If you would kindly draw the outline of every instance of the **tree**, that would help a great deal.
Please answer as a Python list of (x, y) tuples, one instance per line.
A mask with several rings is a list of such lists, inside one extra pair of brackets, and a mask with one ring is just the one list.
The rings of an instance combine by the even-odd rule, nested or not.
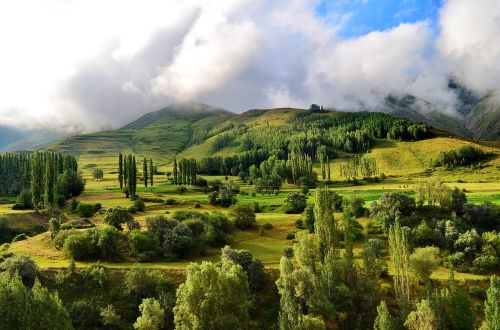
[(47, 156), (45, 170), (45, 188), (44, 199), (45, 207), (50, 208), (54, 208), (56, 203), (57, 198), (56, 187), (57, 180), (56, 179), (56, 174), (54, 164), (54, 154), (48, 152)]
[(439, 248), (432, 246), (429, 246), (421, 248), (416, 248), (409, 258), (410, 265), (418, 279), (425, 283), (429, 283), (429, 278), (433, 270), (437, 268), (438, 264), (439, 252)]
[(148, 184), (149, 177), (148, 172), (148, 163), (146, 158), (144, 156), (143, 161), (143, 181), (145, 189), (147, 188)]
[(12, 275), (18, 273), (24, 282), (30, 285), (34, 282), (36, 277), (38, 274), (38, 269), (34, 261), (29, 257), (25, 255), (21, 255), (19, 256), (13, 256), (6, 259), (0, 266), (0, 271), (5, 271)]
[(154, 179), (155, 169), (153, 165), (153, 161), (150, 157), (149, 166), (149, 172), (150, 178), (149, 183), (150, 181), (150, 186), (153, 187), (154, 181)]
[(391, 330), (395, 329), (395, 325), (394, 320), (390, 313), (386, 303), (384, 302), (386, 301), (381, 301), (380, 305), (377, 308), (377, 316), (374, 322), (374, 330)]
[(328, 251), (333, 251), (333, 249), (337, 248), (339, 244), (340, 233), (334, 218), (332, 193), (326, 187), (321, 189), (316, 189), (316, 201), (314, 209), (314, 216), (315, 220), (314, 225), (315, 232), (319, 239), (322, 253), (324, 257)]
[(123, 161), (123, 156), (120, 152), (119, 157), (118, 174), (118, 179), (120, 187), (120, 190), (124, 189), (123, 188), (123, 179), (124, 175), (123, 170), (124, 170)]
[(164, 317), (165, 313), (159, 302), (153, 298), (148, 298), (143, 300), (139, 308), (141, 315), (139, 316), (134, 324), (134, 328), (140, 330), (157, 330), (162, 329), (164, 322)]
[(41, 160), (41, 155), (37, 152), (32, 159), (31, 187), (32, 193), (32, 199), (35, 210), (39, 211), (38, 210), (39, 205), (41, 201), (41, 197), (43, 189), (43, 185), (42, 180), (43, 176)]
[(285, 199), (283, 207), (285, 211), (285, 213), (290, 213), (295, 214), (302, 213), (306, 207), (307, 203), (307, 197), (303, 194), (302, 193), (290, 192)]
[(402, 299), (404, 303), (409, 303), (410, 299), (410, 293), (409, 276), (410, 264), (409, 260), (410, 250), (408, 238), (408, 231), (400, 225), (398, 220), (394, 225), (389, 228), (389, 252), (394, 265), (394, 271), (395, 273), (393, 277), (396, 296), (398, 299)]
[(24, 286), (19, 276), (15, 274), (11, 275), (7, 271), (0, 274), (0, 324), (3, 329), (43, 329), (66, 330), (73, 329), (70, 318), (57, 294), (52, 294), (37, 281), (35, 283), (32, 289)]
[(67, 199), (78, 196), (84, 191), (85, 185), (84, 179), (77, 172), (69, 170), (65, 170), (63, 174), (60, 174), (57, 180), (57, 189), (58, 195), (62, 195)]
[(485, 306), (485, 310), (486, 330), (493, 330), (500, 329), (500, 281), (496, 275), (492, 275), (490, 279), (490, 285), (487, 291), (487, 298), (484, 304)]
[(428, 300), (423, 300), (417, 304), (417, 309), (409, 314), (405, 323), (405, 326), (410, 330), (437, 330), (437, 320)]
[(103, 179), (103, 170), (98, 168), (94, 168), (92, 171), (92, 175), (94, 179), (99, 180)]
[(229, 214), (232, 218), (234, 222), (236, 227), (243, 230), (248, 228), (256, 223), (255, 206), (251, 204), (237, 204), (231, 208)]
[(178, 173), (178, 169), (177, 162), (176, 158), (174, 158), (173, 173), (173, 183), (175, 184), (179, 184)]
[(177, 303), (173, 310), (175, 327), (180, 330), (187, 329), (191, 330), (212, 329), (247, 329), (249, 325), (249, 315), (248, 311), (250, 304), (247, 276), (240, 266), (223, 259), (220, 263), (204, 262), (200, 264), (191, 263), (187, 268), (187, 275), (185, 283), (181, 284), (177, 291)]
[(108, 224), (112, 226), (113, 226), (119, 230), (123, 230), (122, 224), (126, 223), (133, 220), (134, 218), (130, 212), (129, 213), (127, 209), (116, 207), (118, 208), (111, 208), (107, 210), (104, 217), (104, 221)]

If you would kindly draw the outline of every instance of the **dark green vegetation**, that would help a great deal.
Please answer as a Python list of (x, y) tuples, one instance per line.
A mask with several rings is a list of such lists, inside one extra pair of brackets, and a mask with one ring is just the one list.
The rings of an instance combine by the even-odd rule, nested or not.
[[(144, 150), (113, 149), (114, 145), (89, 152), (81, 145), (73, 149), (78, 158), (78, 168), (58, 174), (58, 155), (49, 153), (42, 171), (36, 160), (30, 163), (30, 171), (45, 175), (40, 182), (36, 175), (17, 196), (17, 202), (26, 206), (27, 210), (12, 210), (13, 196), (2, 195), (8, 204), (0, 206), (4, 219), (0, 232), (7, 243), (0, 247), (0, 271), (11, 276), (6, 279), (15, 294), (26, 295), (41, 289), (35, 278), (54, 296), (57, 290), (62, 302), (51, 308), (57, 311), (46, 322), (58, 319), (62, 329), (94, 329), (344, 329), (453, 329), (494, 328), (498, 321), (498, 292), (499, 246), (498, 149), (449, 137), (427, 126), (384, 114), (327, 112), (320, 107), (311, 112), (291, 109), (255, 110), (208, 126), (202, 138), (162, 153), (163, 142), (152, 138)], [(170, 109), (146, 116), (127, 127), (143, 137), (153, 125), (171, 125), (174, 116), (188, 126), (186, 118), (203, 117), (196, 110), (181, 115)], [(85, 191), (75, 199), (71, 179), (86, 178)], [(30, 191), (39, 191), (40, 203), (28, 205), (34, 198)], [(41, 304), (26, 298), (34, 311)], [(15, 323), (16, 328), (29, 328), (28, 323)], [(31, 231), (34, 224), (41, 224), (40, 232)], [(124, 145), (133, 146), (135, 142), (126, 139)], [(65, 182), (63, 190), (54, 182)]]

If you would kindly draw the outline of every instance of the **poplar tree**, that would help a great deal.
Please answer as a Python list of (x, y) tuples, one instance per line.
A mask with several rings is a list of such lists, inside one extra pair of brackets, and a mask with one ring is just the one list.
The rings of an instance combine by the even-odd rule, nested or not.
[(42, 171), (41, 156), (38, 152), (32, 157), (32, 170), (31, 174), (32, 174), (31, 180), (32, 196), (32, 201), (36, 211), (38, 209), (39, 204), (41, 201), (41, 197), (43, 189), (42, 180), (43, 175)]
[(486, 329), (489, 330), (500, 329), (500, 280), (494, 274), (490, 279), (490, 285), (487, 291), (487, 298), (485, 302), (485, 309)]
[(333, 251), (338, 246), (339, 240), (339, 232), (336, 224), (334, 218), (333, 198), (332, 194), (327, 187), (316, 189), (316, 202), (314, 208), (315, 221), (314, 225), (315, 231), (320, 241), (320, 247), (323, 258), (329, 251)]
[(121, 191), (123, 188), (123, 157), (121, 153), (119, 155), (119, 162), (118, 177), (120, 188)]
[(178, 171), (177, 160), (175, 159), (174, 158), (173, 174), (173, 178), (174, 184), (178, 184)]
[(48, 207), (53, 208), (55, 205), (57, 199), (56, 186), (56, 182), (54, 154), (49, 153), (47, 159), (45, 169), (45, 190), (44, 197), (45, 207), (48, 208)]
[(389, 228), (389, 252), (394, 265), (394, 269), (395, 273), (393, 277), (396, 297), (409, 305), (410, 299), (410, 287), (409, 283), (410, 277), (410, 263), (409, 259), (410, 251), (408, 236), (408, 232), (400, 226), (399, 221), (396, 221), (394, 225)]
[(150, 183), (150, 187), (153, 187), (154, 174), (154, 170), (153, 161), (150, 157), (149, 167)]
[(143, 161), (143, 177), (144, 187), (147, 188), (148, 184), (148, 177), (149, 179), (148, 170), (148, 166), (146, 158), (144, 156)]
[(392, 317), (385, 301), (381, 301), (380, 305), (377, 308), (377, 316), (374, 322), (374, 326), (373, 329), (376, 330), (391, 330), (395, 329), (394, 319)]

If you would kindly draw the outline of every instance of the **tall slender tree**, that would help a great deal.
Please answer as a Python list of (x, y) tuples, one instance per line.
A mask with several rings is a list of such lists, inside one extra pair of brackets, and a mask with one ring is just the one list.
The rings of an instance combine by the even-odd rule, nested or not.
[(55, 158), (53, 153), (49, 153), (46, 161), (45, 174), (45, 189), (44, 200), (46, 208), (53, 208), (55, 205), (57, 193), (55, 192), (56, 188), (56, 177)]
[(173, 174), (173, 180), (174, 184), (179, 184), (178, 175), (178, 168), (177, 161), (174, 157)]
[(145, 189), (147, 188), (148, 184), (149, 175), (148, 174), (148, 165), (147, 160), (144, 156), (143, 161), (143, 181)]
[(153, 161), (150, 157), (149, 165), (150, 185), (150, 187), (153, 187), (154, 175), (154, 170)]
[(389, 228), (389, 252), (394, 265), (395, 274), (393, 277), (396, 297), (408, 305), (410, 301), (410, 286), (409, 282), (410, 278), (410, 264), (409, 260), (410, 250), (408, 236), (408, 232), (400, 226), (399, 221), (396, 221), (394, 225)]
[(41, 156), (38, 151), (32, 158), (32, 173), (31, 171), (32, 176), (31, 180), (32, 194), (32, 201), (36, 211), (41, 201), (41, 197), (43, 189), (43, 185), (42, 181), (43, 175), (42, 169)]
[(335, 251), (339, 244), (339, 231), (334, 219), (333, 196), (327, 187), (316, 189), (316, 202), (314, 207), (315, 223), (314, 222), (315, 231), (320, 241), (320, 247), (323, 259), (329, 251)]
[(123, 156), (120, 152), (119, 157), (119, 162), (118, 177), (120, 188), (121, 191), (123, 188)]

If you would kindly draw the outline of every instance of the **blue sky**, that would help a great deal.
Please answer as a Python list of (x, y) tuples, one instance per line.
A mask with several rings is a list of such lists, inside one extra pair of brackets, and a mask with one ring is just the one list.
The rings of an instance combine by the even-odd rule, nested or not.
[(397, 26), (403, 23), (413, 23), (425, 20), (429, 20), (431, 26), (437, 33), (438, 25), (437, 23), (439, 12), (444, 0), (323, 0), (316, 9), (318, 15), (331, 19), (337, 22), (344, 16), (350, 17), (344, 23), (343, 27), (339, 32), (339, 38), (353, 38), (377, 30), (386, 30)]

